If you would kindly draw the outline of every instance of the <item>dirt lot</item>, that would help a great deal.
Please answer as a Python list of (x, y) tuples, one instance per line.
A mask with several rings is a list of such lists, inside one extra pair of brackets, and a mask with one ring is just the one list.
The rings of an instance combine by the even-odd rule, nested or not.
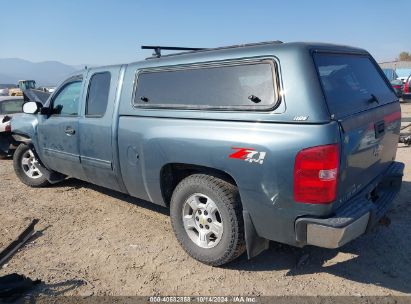
[[(389, 215), (392, 221), (389, 227), (379, 226), (370, 234), (363, 236), (339, 250), (329, 250), (310, 247), (299, 249), (283, 245), (272, 243), (269, 250), (249, 262), (245, 256), (223, 268), (208, 267), (188, 257), (178, 244), (171, 229), (167, 210), (87, 183), (71, 179), (49, 188), (41, 189), (31, 189), (19, 182), (14, 174), (11, 160), (0, 160), (0, 250), (10, 241), (31, 218), (40, 218), (40, 223), (35, 227), (42, 232), (17, 253), (0, 271), (0, 275), (16, 272), (44, 281), (36, 291), (41, 294), (82, 295), (255, 295), (392, 295), (411, 294), (411, 147), (399, 146), (397, 159), (406, 163), (406, 172), (401, 193)], [(411, 121), (411, 104), (403, 105), (404, 121)]]

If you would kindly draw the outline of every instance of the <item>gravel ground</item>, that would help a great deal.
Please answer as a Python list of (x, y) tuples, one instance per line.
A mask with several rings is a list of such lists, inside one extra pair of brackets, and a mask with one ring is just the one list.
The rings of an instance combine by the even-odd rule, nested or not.
[[(206, 295), (398, 295), (411, 293), (411, 148), (399, 145), (397, 159), (406, 163), (406, 170), (401, 193), (389, 215), (392, 224), (388, 226), (379, 226), (372, 232), (352, 242), (339, 250), (330, 250), (311, 247), (300, 249), (271, 242), (269, 250), (249, 261), (244, 256), (223, 268), (213, 268), (202, 264), (188, 257), (178, 244), (171, 229), (168, 210), (88, 183), (72, 179), (48, 188), (32, 189), (19, 182), (14, 174), (11, 160), (0, 160), (0, 251), (14, 238), (32, 218), (40, 218), (37, 236), (33, 239), (0, 269), (0, 276), (10, 273), (17, 272), (44, 282), (35, 291), (40, 294), (55, 295)], [(411, 104), (403, 104), (403, 115), (411, 118)]]

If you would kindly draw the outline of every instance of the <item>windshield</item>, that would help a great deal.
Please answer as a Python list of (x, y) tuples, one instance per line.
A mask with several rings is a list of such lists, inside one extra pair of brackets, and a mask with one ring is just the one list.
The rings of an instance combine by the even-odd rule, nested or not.
[(391, 102), (398, 100), (388, 83), (387, 84), (378, 68), (368, 56), (345, 54), (315, 53), (314, 58), (321, 81), (325, 96), (331, 113), (338, 117), (360, 112), (379, 105)]
[(22, 112), (22, 108), (24, 101), (24, 100), (20, 99), (22, 100), (7, 100), (0, 103), (0, 114), (4, 115), (7, 114), (21, 113)]

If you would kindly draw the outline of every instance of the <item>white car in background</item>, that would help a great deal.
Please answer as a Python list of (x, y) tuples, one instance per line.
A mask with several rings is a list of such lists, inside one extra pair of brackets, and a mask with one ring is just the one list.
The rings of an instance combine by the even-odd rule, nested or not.
[(11, 122), (12, 116), (18, 113), (22, 113), (22, 109), (24, 102), (23, 96), (0, 96), (0, 158), (8, 155), (12, 153), (13, 149), (11, 133)]

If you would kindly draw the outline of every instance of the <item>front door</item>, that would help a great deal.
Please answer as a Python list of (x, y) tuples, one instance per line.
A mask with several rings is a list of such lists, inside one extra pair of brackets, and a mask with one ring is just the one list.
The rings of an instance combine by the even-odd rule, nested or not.
[(48, 116), (42, 116), (38, 126), (38, 133), (39, 147), (42, 160), (45, 164), (49, 168), (67, 175), (81, 179), (83, 176), (79, 154), (79, 141), (78, 137), (79, 117), (79, 111), (82, 88), (82, 78), (76, 77), (66, 82), (53, 97), (50, 106), (50, 112)]

